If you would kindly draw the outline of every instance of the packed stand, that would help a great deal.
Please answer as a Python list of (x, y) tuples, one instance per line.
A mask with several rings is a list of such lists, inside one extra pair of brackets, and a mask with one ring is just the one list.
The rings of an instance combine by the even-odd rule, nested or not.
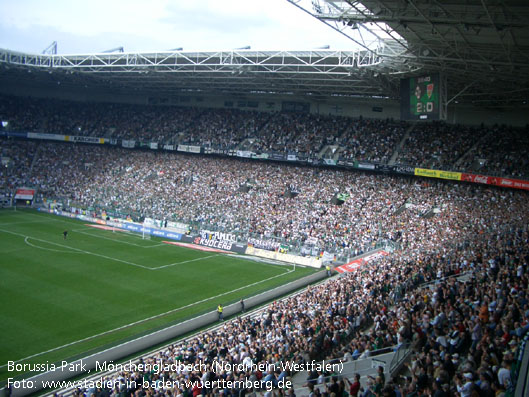
[[(343, 356), (347, 361), (369, 356), (374, 350), (412, 342), (416, 349), (407, 377), (391, 380), (389, 386), (375, 380), (363, 383), (364, 395), (386, 395), (390, 388), (409, 394), (426, 394), (439, 390), (448, 395), (470, 396), (474, 390), (482, 390), (486, 396), (511, 389), (510, 368), (514, 364), (512, 352), (529, 328), (528, 274), (529, 248), (528, 192), (478, 186), (360, 174), (353, 172), (278, 165), (266, 163), (128, 150), (110, 147), (49, 143), (21, 141), (1, 141), (6, 153), (28, 170), (27, 153), (37, 153), (31, 172), (20, 177), (44, 191), (87, 206), (126, 207), (154, 216), (172, 214), (178, 219), (207, 221), (231, 231), (247, 229), (265, 236), (315, 237), (333, 246), (387, 237), (400, 242), (401, 250), (387, 258), (358, 272), (310, 288), (302, 294), (271, 304), (258, 318), (242, 318), (225, 322), (219, 330), (206, 332), (195, 339), (178, 343), (153, 356), (145, 357), (142, 362), (195, 363), (212, 361), (266, 363), (275, 366), (268, 373), (227, 371), (118, 373), (113, 377), (138, 381), (105, 392), (114, 395), (125, 393), (172, 395), (177, 394), (240, 395), (237, 389), (185, 390), (185, 380), (209, 380), (264, 379), (274, 383), (293, 375), (280, 369), (279, 362), (330, 359)], [(338, 191), (346, 191), (351, 197), (341, 206), (331, 205), (330, 198)], [(300, 195), (290, 199), (283, 194), (294, 180)], [(468, 281), (442, 278), (470, 271)], [(240, 185), (250, 181), (253, 187), (248, 193), (239, 192)], [(169, 380), (179, 383), (170, 387), (154, 389)], [(438, 280), (433, 288), (420, 288), (422, 283)], [(430, 218), (423, 215), (436, 207), (441, 211)], [(142, 380), (148, 380), (153, 390), (142, 390)], [(101, 391), (87, 390), (85, 395), (100, 395)], [(327, 396), (335, 388), (333, 380), (328, 387)]]
[[(243, 240), (250, 235), (264, 239), (273, 239), (290, 244), (316, 240), (319, 247), (339, 255), (356, 254), (372, 247), (379, 239), (392, 239), (404, 247), (414, 246), (418, 235), (427, 235), (440, 229), (447, 240), (453, 240), (459, 228), (471, 220), (454, 218), (446, 215), (457, 211), (450, 200), (435, 193), (449, 187), (440, 182), (424, 183), (415, 179), (403, 179), (387, 176), (376, 177), (348, 171), (289, 166), (261, 162), (180, 155), (168, 152), (147, 152), (108, 147), (49, 143), (41, 143), (38, 157), (27, 180), (43, 194), (53, 198), (62, 197), (68, 205), (86, 208), (112, 209), (122, 214), (176, 220), (205, 229), (211, 228), (237, 234)], [(346, 193), (351, 197), (341, 206), (333, 205), (330, 200), (337, 193)], [(430, 219), (423, 215), (436, 206), (442, 213)], [(300, 194), (292, 198), (285, 194), (293, 183)], [(246, 194), (238, 190), (250, 182), (252, 187)], [(404, 211), (398, 211), (407, 201), (412, 206)], [(29, 143), (19, 142), (23, 147)]]
[(403, 137), (406, 130), (409, 126), (407, 123), (388, 120), (361, 119), (349, 123), (340, 140), (341, 145), (344, 149), (340, 154), (340, 159), (351, 160), (361, 160), (379, 163), (388, 163), (392, 155)]
[(529, 134), (527, 128), (515, 128), (503, 126), (496, 126), (487, 130), (487, 132), (476, 147), (463, 160), (459, 166), (459, 169), (490, 176), (503, 176), (516, 178), (529, 179), (529, 149)]
[[(257, 153), (266, 152), (296, 155), (300, 158), (319, 158), (338, 160), (365, 161), (387, 164), (397, 149), (411, 124), (391, 120), (355, 119), (346, 117), (305, 113), (261, 112), (236, 109), (217, 109), (155, 105), (77, 102), (54, 99), (23, 98), (12, 96), (0, 96), (0, 131), (29, 132), (109, 138), (115, 140), (134, 140), (144, 142), (158, 142), (160, 148), (165, 144), (175, 145), (187, 144), (222, 150), (249, 150)], [(529, 161), (526, 155), (529, 146), (526, 129), (518, 129), (503, 127), (473, 127), (435, 122), (415, 125), (397, 154), (396, 163), (445, 170), (475, 171), (484, 174), (529, 178)], [(324, 152), (325, 146), (333, 149)]]
[[(464, 188), (440, 182), (382, 176), (377, 177), (347, 171), (288, 166), (249, 161), (177, 155), (169, 152), (146, 152), (99, 146), (41, 143), (32, 174), (26, 173), (26, 184), (37, 187), (41, 193), (53, 198), (62, 197), (70, 204), (85, 208), (113, 209), (122, 214), (135, 214), (162, 219), (166, 218), (199, 225), (205, 229), (210, 227), (237, 234), (243, 239), (250, 235), (265, 239), (276, 239), (285, 242), (316, 240), (321, 248), (339, 255), (345, 251), (354, 254), (373, 246), (380, 238), (395, 240), (404, 248), (414, 247), (418, 237), (440, 232), (447, 241), (453, 241), (459, 230), (472, 222), (468, 215), (457, 218), (449, 216), (459, 211), (448, 194), (441, 197), (437, 192), (441, 190), (453, 191)], [(347, 193), (351, 197), (341, 206), (332, 205), (331, 200), (336, 193)], [(284, 194), (294, 182), (299, 194), (291, 199)], [(423, 215), (436, 207), (441, 213), (431, 218)], [(250, 180), (252, 187), (247, 194), (238, 190)], [(24, 148), (35, 144), (30, 142), (18, 142)], [(403, 211), (398, 211), (408, 202), (411, 206)]]
[(442, 122), (435, 122), (426, 124), (417, 124), (410, 133), (406, 141), (400, 150), (395, 163), (421, 167), (445, 170), (453, 170), (456, 163), (482, 137), (482, 130), (478, 128), (460, 125), (453, 125)]
[(380, 162), (387, 162), (396, 144), (400, 141), (405, 124), (383, 121), (350, 118), (338, 116), (328, 116), (299, 113), (266, 113), (233, 109), (202, 109), (189, 107), (161, 106), (103, 103), (85, 103), (51, 99), (35, 99), (4, 96), (0, 102), (0, 119), (8, 124), (2, 128), (11, 131), (87, 136), (132, 140), (149, 141), (172, 144), (187, 144), (224, 149), (235, 149), (247, 139), (252, 141), (251, 149), (257, 152), (270, 151), (315, 157), (326, 144), (338, 146), (344, 158)]
[[(112, 390), (78, 390), (79, 394), (174, 395), (230, 396), (272, 394), (265, 391), (215, 387), (207, 389), (185, 382), (204, 381), (262, 380), (273, 385), (293, 375), (279, 363), (342, 358), (352, 360), (370, 356), (374, 350), (413, 342), (415, 353), (404, 378), (363, 380), (360, 392), (336, 376), (327, 384), (322, 396), (342, 395), (348, 391), (353, 395), (378, 396), (414, 395), (440, 395), (444, 396), (499, 395), (513, 389), (510, 373), (516, 347), (529, 328), (528, 274), (529, 252), (529, 234), (526, 192), (503, 190), (478, 186), (447, 184), (424, 185), (383, 177), (371, 176), (361, 180), (369, 188), (369, 179), (386, 194), (397, 188), (407, 190), (415, 201), (432, 200), (449, 209), (438, 215), (442, 222), (435, 225), (435, 217), (421, 223), (418, 214), (428, 209), (417, 204), (405, 224), (398, 220), (388, 232), (407, 235), (407, 243), (402, 250), (379, 262), (347, 275), (310, 288), (300, 294), (271, 304), (259, 316), (238, 318), (223, 323), (219, 329), (205, 332), (192, 339), (178, 342), (153, 355), (142, 358), (141, 362), (153, 365), (177, 363), (205, 365), (206, 369), (197, 371), (123, 372), (110, 375), (113, 379), (124, 381)], [(266, 364), (270, 370), (214, 370), (213, 362)], [(212, 195), (227, 179), (209, 187)], [(287, 390), (277, 389), (273, 395), (290, 394)], [(363, 202), (363, 211), (370, 211), (370, 202)], [(431, 288), (422, 288), (423, 283), (436, 281)], [(332, 175), (312, 181), (319, 185)], [(467, 278), (444, 278), (465, 273)], [(267, 214), (277, 220), (278, 210)], [(313, 384), (310, 395), (318, 395)], [(267, 179), (275, 174), (268, 169)], [(250, 213), (244, 206), (241, 210)]]
[(38, 99), (3, 96), (0, 102), (0, 119), (8, 124), (1, 127), (7, 131), (28, 132), (96, 137), (164, 142), (172, 139), (184, 130), (188, 124), (198, 117), (201, 111), (194, 108), (187, 108), (107, 103), (92, 103), (76, 102), (53, 99)]
[(22, 144), (18, 141), (6, 139), (0, 140), (0, 156), (1, 160), (0, 175), (0, 190), (8, 193), (19, 187), (32, 186), (32, 182), (28, 177), (30, 173), (37, 147), (37, 142), (25, 142)]
[(210, 109), (206, 110), (202, 110), (198, 116), (181, 131), (181, 143), (208, 147), (212, 147), (218, 149), (234, 149), (246, 139), (255, 135), (266, 122), (270, 116), (266, 114), (253, 111), (245, 111), (229, 109), (219, 109), (213, 110)]
[(274, 113), (256, 136), (256, 140), (252, 149), (258, 152), (274, 152), (298, 154), (307, 157), (315, 157), (325, 145), (334, 144), (347, 124), (351, 122), (349, 118), (317, 115), (302, 113)]

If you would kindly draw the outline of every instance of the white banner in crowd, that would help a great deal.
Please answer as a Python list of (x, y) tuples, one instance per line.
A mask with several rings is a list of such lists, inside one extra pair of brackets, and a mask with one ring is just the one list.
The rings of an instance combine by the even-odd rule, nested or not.
[(200, 146), (188, 145), (178, 145), (177, 150), (179, 151), (193, 153), (199, 153), (201, 152), (201, 148)]
[(134, 148), (136, 142), (133, 140), (122, 140), (122, 147), (127, 148)]

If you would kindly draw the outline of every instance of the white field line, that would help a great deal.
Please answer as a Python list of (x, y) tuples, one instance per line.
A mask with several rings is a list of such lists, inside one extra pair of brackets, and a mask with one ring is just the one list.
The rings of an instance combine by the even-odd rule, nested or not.
[(210, 258), (215, 257), (220, 255), (222, 254), (216, 254), (208, 256), (199, 258), (197, 258), (180, 262), (172, 263), (173, 264), (163, 265), (158, 267), (152, 268), (152, 270), (156, 270), (173, 266), (181, 264), (183, 264)]
[(71, 250), (61, 250), (50, 248), (41, 247), (37, 245), (33, 244), (29, 242), (29, 239), (33, 239), (34, 238), (27, 236), (24, 240), (25, 243), (30, 246), (34, 248), (45, 250), (53, 252), (66, 253), (79, 253)]
[[(48, 216), (39, 214), (28, 213), (24, 213), (24, 215), (27, 215), (41, 219), (45, 219), (47, 221), (66, 223), (70, 225), (74, 225), (79, 223), (73, 222), (72, 221), (73, 218), (66, 218), (55, 215), (54, 217), (49, 216), (54, 214), (44, 213), (48, 215)], [(69, 219), (69, 221), (67, 220), (65, 219)], [(63, 219), (60, 218), (65, 218)]]
[(165, 246), (167, 245), (163, 243), (159, 243), (154, 245), (148, 246), (142, 246), (138, 245), (138, 247), (147, 249), (152, 248), (163, 246)]
[[(190, 262), (198, 260), (207, 259), (213, 256), (203, 257), (191, 260), (179, 262), (167, 265), (163, 265), (159, 267), (151, 267), (138, 264), (120, 259), (111, 257), (104, 255), (61, 244), (37, 238), (14, 232), (3, 229), (0, 229), (0, 232), (3, 232), (22, 237), (24, 237), (27, 244), (30, 245), (25, 239), (30, 239), (57, 246), (63, 248), (70, 249), (74, 251), (69, 253), (82, 253), (99, 257), (114, 261), (119, 262), (138, 267), (148, 270), (156, 270), (167, 267)], [(33, 245), (33, 247), (43, 249), (48, 249)]]
[[(23, 362), (30, 359), (83, 342), (121, 330), (136, 325), (185, 309), (229, 294), (248, 288), (290, 273), (295, 270), (291, 269), (285, 272), (235, 289), (207, 298), (194, 302), (190, 304), (167, 311), (163, 313), (159, 314), (121, 326), (111, 330), (107, 331), (88, 337), (60, 346), (16, 360), (15, 363)], [(8, 364), (0, 365), (0, 369), (6, 367)]]
[[(75, 229), (71, 232), (79, 233), (87, 235), (91, 237), (104, 239), (112, 241), (117, 243), (121, 243), (141, 248), (150, 248), (162, 246), (166, 245), (167, 244), (161, 243), (160, 243), (148, 246), (144, 246), (142, 245), (129, 242), (99, 235), (90, 233), (89, 230), (83, 229)], [(94, 229), (94, 231), (101, 231), (98, 229)]]
[[(157, 267), (148, 267), (130, 262), (125, 261), (115, 258), (107, 257), (94, 253), (62, 245), (44, 240), (40, 240), (29, 236), (18, 234), (17, 235), (25, 237), (29, 237), (36, 240), (73, 249), (83, 253), (98, 256), (147, 269), (152, 270), (156, 270), (168, 267), (204, 259), (210, 258), (211, 256), (165, 265)], [(166, 245), (165, 243), (161, 243), (150, 246), (144, 246), (124, 241), (117, 240), (103, 236), (99, 236), (88, 233), (88, 231), (84, 229), (75, 229), (71, 231), (88, 235), (92, 237), (101, 238), (142, 248), (152, 248)], [(60, 219), (49, 218), (43, 215), (35, 214), (27, 214), (34, 217), (45, 218), (44, 223), (49, 220), (62, 223), (73, 224), (73, 223), (66, 220)], [(267, 266), (277, 266), (279, 263), (274, 263), (262, 261), (255, 261)], [(226, 253), (226, 255), (238, 259), (244, 259), (232, 254)], [(140, 236), (131, 235), (135, 238), (141, 238)], [(36, 246), (36, 248), (46, 249), (45, 248)], [(284, 262), (279, 264), (284, 266)], [(26, 223), (33, 223), (31, 222), (23, 222)], [(9, 233), (8, 231), (2, 230), (4, 231)], [(13, 234), (17, 233), (11, 232)], [(0, 226), (2, 226), (1, 222)]]
[[(41, 219), (43, 219), (43, 221), (35, 221), (33, 222), (45, 223), (51, 221), (51, 222), (55, 222), (64, 223), (73, 226), (73, 225), (77, 226), (81, 226), (82, 224), (81, 223), (73, 222), (74, 218), (66, 218), (59, 216), (55, 215), (54, 217), (48, 216), (44, 214), (51, 215), (47, 213), (40, 214), (26, 213), (23, 215), (27, 215)], [(131, 232), (131, 237), (142, 239), (142, 237), (136, 235)], [(125, 230), (119, 230), (122, 232), (128, 232)], [(76, 222), (79, 219), (75, 219)], [(1, 222), (0, 226), (2, 226)], [(29, 223), (31, 222), (26, 222)]]
[[(28, 215), (42, 219), (43, 220), (35, 221), (16, 222), (10, 223), (0, 223), (0, 226), (3, 226), (19, 224), (44, 223), (46, 223), (50, 221), (55, 222), (65, 223), (69, 225), (77, 225), (77, 223), (72, 222), (65, 219), (57, 219), (50, 217), (38, 214), (24, 213), (24, 215)], [(164, 245), (163, 243), (158, 244), (150, 246), (144, 246), (113, 239), (106, 238), (113, 241), (145, 248), (149, 248)], [(75, 229), (74, 231), (78, 233), (82, 233), (87, 234), (93, 237), (104, 238), (105, 237), (88, 234), (86, 230), (82, 229)], [(137, 239), (142, 239), (142, 237), (131, 233), (129, 237)], [(120, 232), (125, 232), (125, 230), (120, 230)]]
[[(165, 351), (170, 346), (174, 345), (176, 341), (172, 341), (167, 344), (144, 353), (131, 359), (132, 363), (137, 363), (142, 358), (149, 357), (155, 354)], [(268, 303), (251, 310), (240, 316), (243, 318), (257, 318), (268, 307)], [(196, 339), (199, 335), (203, 335), (204, 333), (216, 330), (221, 328), (224, 324), (215, 324), (215, 325), (193, 333), (187, 340), (192, 341)], [(83, 378), (88, 381), (98, 379), (102, 377), (110, 375), (117, 372), (116, 370), (106, 370), (98, 373), (94, 375), (90, 375)], [(307, 287), (304, 287), (303, 290), (296, 291), (280, 299), (281, 300), (285, 300), (291, 297), (297, 296), (307, 290)], [(61, 390), (61, 396), (69, 396), (73, 395), (72, 390), (76, 389), (74, 386), (73, 388)], [(59, 391), (59, 388), (48, 392), (43, 396), (50, 397), (56, 397), (54, 392)], [(325, 278), (315, 283), (314, 286), (317, 286), (328, 281), (329, 279)], [(177, 339), (176, 343), (178, 343), (181, 339)]]
[(6, 226), (23, 224), (42, 223), (47, 223), (46, 220), (37, 221), (28, 221), (10, 222), (0, 222), (0, 226)]
[[(138, 240), (144, 240), (141, 233), (127, 230), (118, 228), (114, 228), (117, 232), (121, 233), (121, 236), (132, 239)], [(87, 230), (94, 231), (108, 231), (110, 230), (91, 227), (89, 228), (91, 229), (86, 229), (85, 232), (89, 231)]]
[(72, 247), (65, 245), (33, 237), (18, 233), (3, 229), (0, 229), (1, 232), (3, 232), (38, 241), (57, 246), (64, 248), (70, 249), (74, 251), (104, 258), (106, 259), (115, 261), (146, 269), (148, 270), (152, 270), (152, 268), (127, 261), (116, 258), (108, 257), (108, 256), (83, 250), (78, 248)]

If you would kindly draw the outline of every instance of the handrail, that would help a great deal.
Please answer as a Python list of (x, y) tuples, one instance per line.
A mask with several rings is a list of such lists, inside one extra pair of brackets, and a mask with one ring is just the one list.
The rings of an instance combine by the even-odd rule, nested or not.
[[(351, 361), (344, 361), (343, 358), (336, 358), (329, 360), (324, 360), (330, 362), (334, 361), (338, 361), (343, 364), (351, 363), (355, 364), (354, 369), (350, 372), (340, 374), (340, 376), (344, 376), (346, 374), (353, 374), (357, 371), (357, 367), (359, 362), (363, 362), (369, 360), (374, 361), (378, 361), (382, 362), (384, 367), (388, 364), (386, 361), (378, 360), (375, 358), (384, 354), (395, 353), (399, 350), (401, 345), (393, 345), (390, 346), (371, 351), (369, 351), (369, 355), (365, 357), (361, 358), (354, 359)], [(331, 375), (324, 378), (329, 378), (336, 375)]]
[[(351, 361), (343, 362), (346, 363), (354, 363), (355, 365), (351, 368), (341, 373), (328, 375), (323, 377), (323, 383), (314, 384), (315, 387), (325, 386), (330, 379), (334, 377), (341, 379), (348, 379), (358, 373), (363, 378), (372, 374), (376, 373), (375, 367), (376, 368), (381, 365), (384, 369), (384, 372), (387, 374), (386, 379), (391, 379), (391, 364), (389, 366), (387, 361), (381, 360), (377, 360), (376, 357), (385, 354), (393, 353), (397, 356), (399, 349), (399, 345), (390, 346), (390, 351), (386, 353), (380, 353), (377, 355)], [(371, 360), (372, 362), (370, 366), (359, 370), (356, 365), (358, 362), (365, 360)], [(303, 386), (294, 387), (294, 391), (304, 396), (303, 391), (306, 391), (310, 388), (304, 384)], [(304, 382), (306, 383), (317, 381), (318, 377), (314, 379), (308, 379)], [(388, 348), (378, 349), (377, 351), (387, 350)], [(394, 361), (394, 356), (390, 362), (391, 363)]]
[(411, 343), (407, 342), (409, 343), (402, 344), (396, 349), (395, 354), (393, 357), (389, 367), (389, 372), (392, 377), (397, 370), (398, 372), (398, 369), (402, 363), (407, 357), (411, 350)]
[(514, 393), (514, 397), (520, 397), (527, 396), (529, 392), (529, 333), (527, 333), (524, 338), (518, 349), (517, 356), (517, 365), (513, 375), (513, 385), (515, 385)]
[(474, 271), (470, 270), (465, 272), (448, 276), (447, 276), (433, 280), (417, 285), (417, 288), (422, 289), (430, 286), (447, 280), (453, 278), (458, 278), (474, 273), (472, 272)]

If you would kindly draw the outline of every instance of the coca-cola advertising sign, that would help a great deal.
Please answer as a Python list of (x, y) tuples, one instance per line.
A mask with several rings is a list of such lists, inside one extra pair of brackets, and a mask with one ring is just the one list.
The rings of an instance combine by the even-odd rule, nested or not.
[(463, 173), (461, 178), (463, 181), (467, 181), (477, 183), (485, 184), (489, 184), (489, 178), (488, 176), (469, 174)]

